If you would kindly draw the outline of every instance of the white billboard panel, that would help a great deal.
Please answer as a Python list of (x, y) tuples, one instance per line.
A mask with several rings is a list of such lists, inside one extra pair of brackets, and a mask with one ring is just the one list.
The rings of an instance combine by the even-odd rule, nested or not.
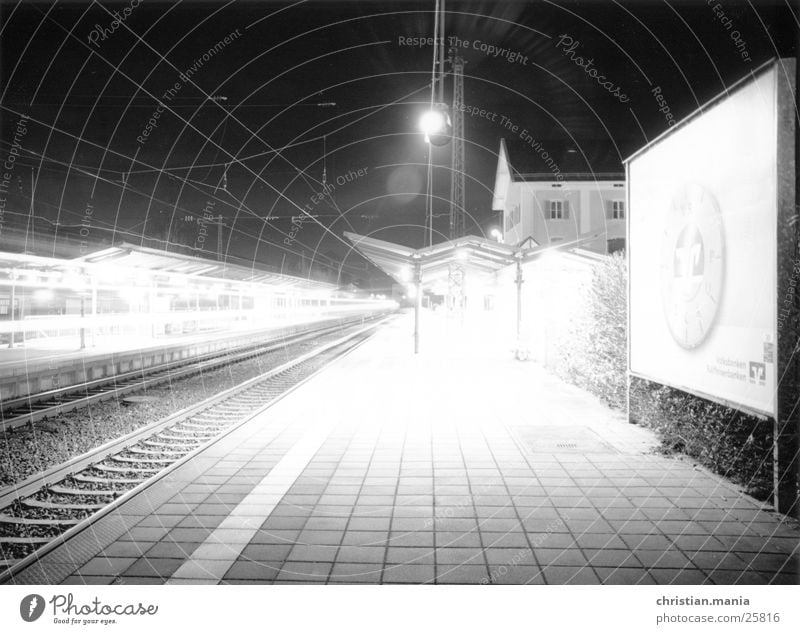
[(630, 339), (629, 364), (631, 372), (656, 381), (768, 415), (774, 415), (776, 375), (776, 260), (777, 176), (776, 70), (773, 66), (633, 157), (628, 164), (629, 192)]

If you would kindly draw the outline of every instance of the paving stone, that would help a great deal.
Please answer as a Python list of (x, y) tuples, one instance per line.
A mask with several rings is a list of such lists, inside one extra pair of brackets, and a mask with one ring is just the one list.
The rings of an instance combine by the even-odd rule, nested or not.
[(436, 562), (439, 564), (481, 564), (485, 563), (482, 549), (478, 548), (457, 548), (445, 547), (436, 549)]
[(92, 559), (84, 565), (79, 568), (77, 572), (83, 576), (104, 576), (106, 575), (113, 576), (123, 572), (137, 560), (132, 557), (110, 557), (100, 556)]
[(314, 545), (339, 545), (342, 541), (345, 532), (341, 531), (307, 530), (304, 530), (298, 534), (297, 541), (298, 544)]
[(479, 548), (482, 546), (479, 533), (472, 532), (466, 533), (450, 532), (440, 531), (435, 533), (435, 539), (437, 548), (445, 547), (470, 548)]
[(282, 564), (272, 564), (264, 562), (244, 561), (238, 561), (232, 565), (224, 575), (223, 580), (230, 580), (234, 579), (241, 580), (273, 581), (277, 577)]
[(111, 544), (103, 550), (103, 555), (107, 557), (130, 557), (137, 558), (142, 556), (149, 547), (149, 543), (141, 545), (135, 542), (124, 542), (120, 541)]
[(481, 535), (482, 542), (485, 547), (508, 548), (528, 548), (528, 541), (525, 534), (521, 532), (513, 533), (503, 533), (483, 532), (482, 530)]
[(292, 544), (297, 543), (301, 530), (283, 530), (273, 529), (267, 530), (261, 529), (251, 538), (251, 543), (272, 544)]
[(600, 580), (596, 573), (590, 568), (586, 567), (548, 566), (543, 569), (543, 573), (547, 584), (556, 585), (562, 585), (566, 584), (573, 585), (598, 584)]
[(436, 578), (434, 565), (432, 563), (425, 565), (414, 564), (387, 566), (383, 572), (382, 583), (388, 583), (419, 584), (432, 583)]
[(704, 573), (698, 570), (653, 569), (648, 572), (655, 580), (659, 584), (682, 585), (697, 585), (707, 582), (708, 578)]
[(389, 541), (389, 535), (388, 531), (384, 533), (373, 531), (346, 531), (341, 542), (343, 546), (385, 546)]
[(594, 572), (597, 574), (603, 584), (616, 585), (652, 585), (656, 583), (654, 578), (647, 571), (640, 568), (593, 567)]
[(647, 568), (655, 567), (678, 568), (682, 568), (686, 567), (693, 568), (694, 566), (688, 557), (673, 546), (669, 549), (657, 550), (638, 548), (632, 550), (638, 560)]
[(405, 547), (394, 547), (390, 546), (387, 550), (386, 559), (387, 564), (435, 564), (434, 550), (431, 548)]
[(397, 532), (393, 531), (390, 535), (389, 544), (396, 547), (403, 546), (413, 546), (434, 548), (434, 533), (431, 531), (420, 532), (422, 531), (412, 532)]
[(148, 548), (145, 553), (146, 557), (161, 558), (165, 558), (188, 559), (200, 544), (196, 542), (192, 543), (179, 543), (168, 541), (163, 541), (151, 545), (147, 543)]
[(386, 547), (362, 546), (341, 546), (336, 556), (336, 562), (361, 563), (383, 563), (386, 552)]
[(496, 585), (540, 585), (545, 583), (545, 581), (542, 569), (534, 565), (489, 565), (489, 583)]
[(560, 549), (538, 548), (534, 550), (534, 556), (541, 566), (548, 566), (552, 565), (561, 566), (582, 566), (587, 565), (587, 558), (579, 549)]
[(476, 584), (487, 583), (489, 576), (488, 566), (484, 565), (436, 565), (436, 584)]
[(307, 521), (306, 517), (271, 517), (264, 521), (261, 528), (268, 531), (289, 529), (289, 530), (305, 528), (304, 527)]
[(156, 558), (146, 557), (136, 561), (128, 568), (123, 573), (128, 576), (155, 577), (164, 579), (168, 578), (184, 563), (184, 559), (162, 558)]
[(383, 572), (382, 565), (378, 564), (352, 563), (342, 563), (336, 562), (327, 583), (379, 583)]
[(333, 562), (336, 556), (337, 551), (337, 547), (333, 546), (296, 544), (291, 550), (287, 558), (289, 561), (324, 562)]

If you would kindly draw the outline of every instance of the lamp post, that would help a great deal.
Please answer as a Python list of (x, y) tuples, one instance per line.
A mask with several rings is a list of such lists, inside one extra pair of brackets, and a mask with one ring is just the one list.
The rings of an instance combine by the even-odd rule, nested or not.
[[(13, 269), (11, 273), (10, 307), (9, 311), (12, 324), (14, 323), (15, 317), (16, 289), (16, 275)], [(16, 332), (12, 327), (9, 342), (9, 349), (14, 348), (14, 343)]]
[(527, 354), (523, 349), (521, 338), (522, 310), (522, 285), (524, 281), (522, 273), (522, 251), (515, 251), (516, 267), (516, 274), (515, 279), (517, 299), (516, 304), (516, 357), (519, 361), (527, 358)]
[(414, 285), (416, 292), (414, 300), (415, 300), (414, 337), (414, 353), (418, 355), (419, 351), (420, 315), (422, 290), (421, 265), (418, 254), (414, 254), (415, 259), (414, 270)]

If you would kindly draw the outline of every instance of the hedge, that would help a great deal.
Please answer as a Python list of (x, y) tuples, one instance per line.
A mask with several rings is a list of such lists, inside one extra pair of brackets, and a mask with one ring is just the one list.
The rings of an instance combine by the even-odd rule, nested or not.
[[(666, 386), (635, 378), (631, 380), (630, 421), (655, 430), (659, 438), (662, 450), (668, 454), (681, 452), (695, 459), (701, 464), (739, 484), (749, 493), (763, 500), (770, 496), (772, 484), (772, 421), (763, 420)], [(555, 353), (551, 368), (560, 377), (594, 394), (614, 409), (625, 410), (627, 402), (627, 271), (625, 258), (617, 254), (606, 257), (594, 267), (591, 284), (584, 291), (584, 310), (571, 319), (569, 327), (560, 331), (556, 341), (550, 342)]]

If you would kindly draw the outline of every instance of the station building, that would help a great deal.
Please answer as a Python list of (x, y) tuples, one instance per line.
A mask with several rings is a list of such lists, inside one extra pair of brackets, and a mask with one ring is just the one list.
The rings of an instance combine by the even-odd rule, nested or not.
[(624, 250), (626, 236), (625, 181), (619, 149), (612, 143), (593, 142), (582, 144), (548, 140), (538, 141), (528, 134), (517, 139), (501, 139), (496, 172), (492, 208), (502, 213), (502, 230), (505, 243), (515, 245), (532, 241), (541, 246), (561, 243), (602, 254)]

